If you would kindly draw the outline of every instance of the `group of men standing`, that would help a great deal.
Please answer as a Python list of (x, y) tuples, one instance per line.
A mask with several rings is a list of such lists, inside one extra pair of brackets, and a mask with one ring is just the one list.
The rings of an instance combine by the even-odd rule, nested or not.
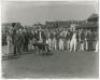
[(88, 30), (81, 29), (77, 30), (70, 30), (70, 29), (59, 31), (50, 32), (49, 30), (45, 31), (47, 30), (39, 30), (29, 31), (26, 29), (19, 29), (15, 31), (14, 30), (10, 31), (10, 34), (8, 34), (7, 39), (9, 51), (10, 53), (14, 53), (15, 56), (18, 53), (27, 52), (29, 48), (29, 45), (30, 43), (32, 48), (34, 46), (32, 42), (34, 42), (35, 39), (36, 42), (40, 42), (39, 41), (44, 43), (48, 45), (49, 50), (59, 50), (64, 51), (62, 50), (67, 50), (71, 52), (73, 51), (73, 52), (81, 50), (82, 51), (88, 51), (90, 47), (94, 46), (92, 47), (94, 47), (94, 51), (98, 51), (98, 38), (97, 34), (98, 34), (96, 31)]
[(28, 47), (29, 41), (32, 37), (32, 35), (30, 34), (31, 33), (26, 30), (28, 29), (23, 29), (13, 30), (13, 27), (10, 31), (9, 29), (9, 34), (7, 34), (7, 42), (8, 54), (11, 53), (15, 55), (20, 54), (24, 52), (27, 52), (28, 51)]
[(66, 35), (66, 37), (60, 37), (57, 39), (54, 38), (54, 40), (50, 41), (54, 43), (55, 41), (57, 45), (58, 43), (58, 48), (59, 46), (58, 50), (65, 50), (66, 49), (70, 51), (75, 51), (73, 52), (81, 50), (82, 51), (93, 51), (91, 50), (96, 51), (98, 51), (98, 32), (92, 30), (88, 30), (81, 29), (73, 31), (68, 30), (64, 31)]
[[(91, 50), (98, 51), (98, 41), (97, 37), (98, 38), (97, 34), (98, 34), (96, 31), (88, 30), (81, 29), (72, 31), (73, 30), (68, 29), (66, 30), (58, 31), (58, 32), (56, 31), (52, 32), (48, 31), (46, 34), (46, 31), (42, 31), (42, 35), (41, 32), (41, 30), (39, 36), (40, 36), (40, 40), (42, 40), (41, 43), (42, 41), (47, 44), (48, 44), (49, 50), (60, 50), (64, 51), (62, 50), (67, 50), (71, 52), (74, 51), (74, 52), (77, 51), (81, 50), (82, 51), (87, 51)], [(49, 34), (48, 35), (48, 36), (45, 35)]]

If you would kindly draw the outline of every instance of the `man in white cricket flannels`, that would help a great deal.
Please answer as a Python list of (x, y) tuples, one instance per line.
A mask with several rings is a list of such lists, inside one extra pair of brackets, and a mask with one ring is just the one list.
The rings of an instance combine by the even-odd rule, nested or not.
[(76, 51), (77, 47), (77, 34), (75, 30), (73, 33), (73, 34), (70, 44), (70, 51), (74, 50), (74, 53)]
[(77, 36), (76, 27), (75, 29), (76, 25), (74, 24), (72, 24), (71, 27), (72, 31), (71, 29), (72, 33), (72, 35), (70, 43), (70, 51), (71, 53), (73, 49), (75, 53), (76, 50), (77, 48)]

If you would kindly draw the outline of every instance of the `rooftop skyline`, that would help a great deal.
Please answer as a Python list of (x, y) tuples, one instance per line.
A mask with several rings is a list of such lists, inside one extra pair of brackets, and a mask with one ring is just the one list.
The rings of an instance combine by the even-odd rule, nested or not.
[(98, 13), (98, 3), (96, 2), (86, 2), (88, 1), (82, 2), (66, 2), (68, 1), (62, 2), (43, 2), (45, 1), (39, 2), (17, 2), (19, 1), (15, 2), (10, 1), (8, 2), (4, 2), (2, 5), (2, 22), (20, 22), (24, 25), (34, 25), (32, 24), (37, 23), (39, 22), (43, 24), (46, 22), (44, 21), (57, 21), (55, 20), (59, 21), (72, 20), (83, 20), (87, 19), (90, 15), (94, 13)]

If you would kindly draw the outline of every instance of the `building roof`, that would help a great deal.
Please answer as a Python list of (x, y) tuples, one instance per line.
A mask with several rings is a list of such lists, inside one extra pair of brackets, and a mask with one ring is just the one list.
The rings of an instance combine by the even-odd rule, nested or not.
[(98, 28), (98, 24), (96, 23), (85, 23), (87, 24), (82, 24), (78, 26), (76, 26), (77, 29), (84, 28), (93, 28), (91, 29), (96, 28)]
[(99, 14), (93, 14), (86, 20), (90, 22), (90, 21), (94, 21), (94, 22), (98, 21), (99, 16), (97, 15)]

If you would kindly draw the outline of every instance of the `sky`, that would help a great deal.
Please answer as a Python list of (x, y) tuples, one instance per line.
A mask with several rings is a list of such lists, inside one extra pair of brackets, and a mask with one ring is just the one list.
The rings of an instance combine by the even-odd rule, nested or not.
[(91, 1), (77, 2), (73, 2), (61, 1), (59, 2), (55, 1), (51, 2), (53, 1), (49, 2), (51, 1), (47, 2), (46, 1), (38, 2), (40, 1), (36, 2), (38, 1), (33, 2), (31, 1), (27, 2), (23, 1), (8, 1), (7, 3), (7, 1), (2, 3), (2, 15), (1, 13), (2, 17), (2, 22), (21, 22), (22, 25), (33, 25), (35, 23), (39, 23), (39, 22), (43, 24), (46, 22), (44, 21), (58, 21), (73, 20), (86, 20), (90, 15), (94, 13), (98, 13), (98, 3), (93, 1), (93, 2)]

